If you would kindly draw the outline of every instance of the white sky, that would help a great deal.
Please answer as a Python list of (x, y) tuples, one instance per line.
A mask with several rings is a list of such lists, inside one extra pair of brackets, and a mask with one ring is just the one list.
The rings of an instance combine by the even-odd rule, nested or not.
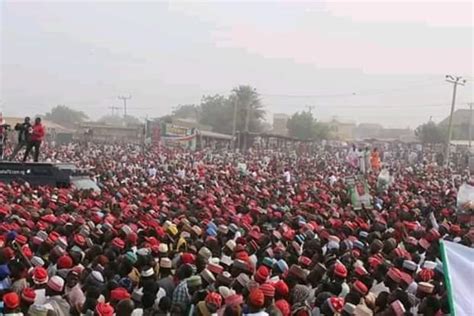
[(58, 103), (85, 111), (94, 119), (111, 111), (108, 107), (121, 105), (116, 96), (130, 93), (129, 113), (140, 117), (165, 115), (177, 104), (199, 103), (202, 94), (227, 93), (237, 84), (251, 84), (259, 90), (269, 115), (278, 112), (291, 113), (312, 105), (317, 117), (326, 120), (335, 116), (343, 121), (378, 122), (391, 127), (413, 127), (429, 119), (440, 120), (449, 113), (452, 86), (444, 81), (445, 74), (463, 75), (469, 82), (458, 90), (458, 107), (467, 107), (474, 94), (474, 66), (473, 59), (474, 27), (473, 2), (389, 2), (385, 1), (369, 2), (303, 2), (249, 1), (189, 2), (41, 1), (5, 1), (0, 4), (1, 58), (0, 104), (5, 116), (43, 113)]

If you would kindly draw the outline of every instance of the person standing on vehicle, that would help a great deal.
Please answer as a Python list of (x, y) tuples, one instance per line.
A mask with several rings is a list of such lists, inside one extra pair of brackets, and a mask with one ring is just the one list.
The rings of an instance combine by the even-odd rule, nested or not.
[(9, 158), (10, 161), (14, 159), (18, 153), (22, 148), (27, 146), (28, 139), (29, 133), (30, 128), (32, 127), (30, 121), (30, 117), (25, 117), (24, 122), (22, 123), (17, 123), (15, 126), (15, 131), (18, 131), (18, 144), (17, 144)]
[(35, 124), (31, 127), (30, 131), (31, 131), (27, 145), (26, 151), (23, 160), (23, 162), (25, 162), (29, 155), (33, 147), (35, 149), (34, 156), (34, 161), (38, 163), (39, 153), (40, 147), (45, 135), (45, 129), (41, 122), (41, 118), (37, 117), (35, 120)]

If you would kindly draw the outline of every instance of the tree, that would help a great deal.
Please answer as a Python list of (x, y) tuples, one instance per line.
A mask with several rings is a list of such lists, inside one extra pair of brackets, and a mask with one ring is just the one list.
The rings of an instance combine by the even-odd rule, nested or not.
[(70, 127), (80, 123), (88, 119), (88, 116), (83, 112), (74, 110), (64, 105), (57, 105), (56, 107), (52, 108), (50, 112), (48, 112), (44, 115), (44, 119), (48, 120), (66, 127)]
[(201, 101), (200, 110), (201, 116), (199, 122), (201, 124), (211, 126), (213, 131), (220, 133), (230, 134), (232, 133), (233, 111), (233, 107), (230, 102), (229, 98), (225, 97), (221, 95), (216, 95), (212, 96), (204, 96)]
[(133, 116), (128, 115), (124, 117), (117, 115), (106, 115), (101, 117), (98, 121), (99, 122), (115, 126), (119, 126), (136, 125), (141, 124), (140, 120), (137, 118)]
[(445, 128), (438, 125), (431, 121), (421, 125), (417, 127), (415, 131), (415, 135), (419, 138), (422, 143), (427, 144), (437, 144), (446, 142), (447, 136), (446, 138), (447, 132)]
[(330, 135), (330, 131), (329, 127), (325, 124), (318, 122), (313, 116), (311, 112), (307, 111), (303, 111), (294, 113), (287, 123), (288, 132), (290, 136), (300, 139), (304, 140), (317, 139), (328, 139)]
[(187, 118), (196, 119), (194, 120), (199, 121), (200, 115), (201, 107), (193, 104), (188, 104), (186, 105), (179, 105), (173, 110), (172, 115), (173, 117), (186, 119)]
[(262, 131), (262, 122), (264, 118), (265, 112), (258, 93), (256, 89), (246, 85), (242, 85), (233, 89), (229, 99), (233, 105), (231, 107), (233, 112), (234, 101), (237, 107), (237, 117), (236, 126), (237, 131), (246, 132), (244, 131), (257, 132)]

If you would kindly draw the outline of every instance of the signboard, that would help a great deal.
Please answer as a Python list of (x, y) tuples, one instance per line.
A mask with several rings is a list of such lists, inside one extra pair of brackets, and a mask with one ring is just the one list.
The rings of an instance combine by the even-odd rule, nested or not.
[(166, 136), (175, 136), (179, 137), (188, 136), (191, 134), (191, 130), (187, 128), (168, 123), (166, 123), (165, 126), (163, 133)]
[(158, 145), (160, 144), (161, 136), (161, 123), (158, 121), (147, 121), (146, 124), (146, 140), (148, 144)]

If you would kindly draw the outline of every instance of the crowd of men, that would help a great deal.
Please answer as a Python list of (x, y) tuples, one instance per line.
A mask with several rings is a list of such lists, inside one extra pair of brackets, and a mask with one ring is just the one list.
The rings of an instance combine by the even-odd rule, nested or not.
[[(67, 161), (90, 170), (90, 177), (101, 187), (101, 192), (49, 187), (33, 187), (26, 183), (0, 184), (0, 278), (1, 314), (6, 315), (128, 315), (255, 315), (358, 315), (449, 315), (449, 305), (438, 241), (444, 239), (472, 247), (474, 239), (469, 210), (461, 215), (456, 212), (456, 192), (461, 182), (467, 179), (466, 173), (455, 179), (452, 172), (423, 157), (410, 167), (399, 160), (380, 161), (378, 152), (372, 154), (364, 169), (373, 204), (354, 210), (345, 179), (358, 173), (360, 166), (350, 155), (350, 151), (338, 148), (315, 153), (255, 150), (245, 154), (209, 151), (188, 152), (184, 150), (160, 148), (143, 148), (127, 145), (73, 144), (54, 148), (44, 146), (42, 154), (47, 161)], [(385, 190), (377, 190), (378, 168), (390, 168), (391, 181)]]

